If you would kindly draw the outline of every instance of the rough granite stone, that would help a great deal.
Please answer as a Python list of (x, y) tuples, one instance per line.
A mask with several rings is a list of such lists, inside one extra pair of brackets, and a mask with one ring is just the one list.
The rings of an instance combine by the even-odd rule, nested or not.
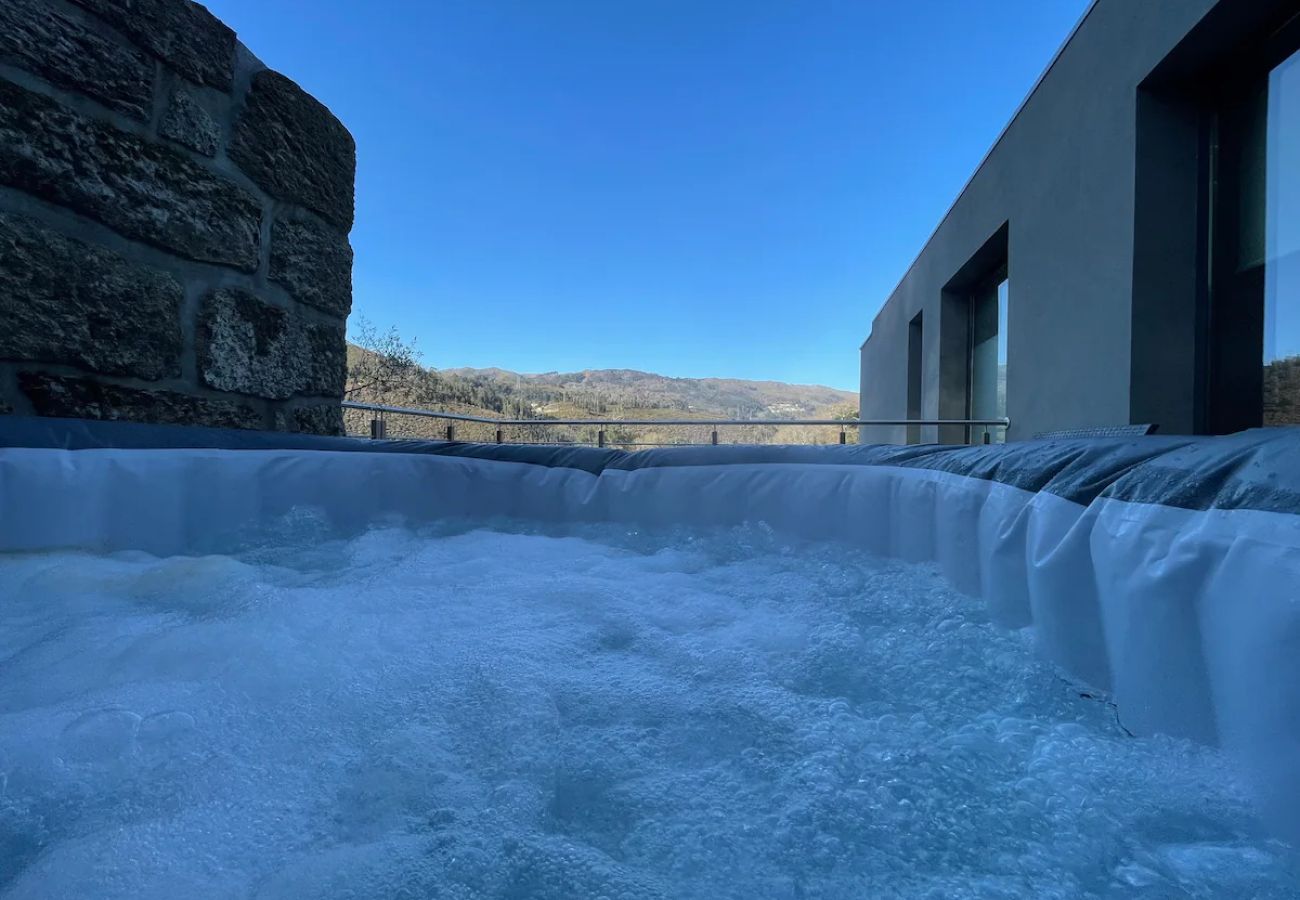
[(205, 300), (200, 316), (198, 339), (199, 374), (205, 385), (219, 390), (283, 400), (295, 395), (338, 396), (342, 393), (346, 362), (346, 345), (342, 325), (320, 325), (268, 303), (240, 288), (217, 290)]
[(84, 117), (50, 99), (0, 80), (0, 182), (100, 221), (125, 236), (141, 240), (190, 259), (227, 265), (249, 272), (257, 269), (260, 243), (261, 205), (242, 188), (212, 173), (178, 151), (151, 144), (117, 128)]
[(353, 252), (346, 237), (331, 229), (313, 222), (276, 219), (273, 226), (269, 275), (272, 280), (282, 285), (296, 300), (342, 318), (350, 313), (352, 299), (352, 284), (351, 279)]
[(324, 105), (309, 95), (288, 78), (268, 69), (255, 74), (232, 135), (229, 155), (251, 179), (276, 198), (309, 208), (347, 232), (352, 226), (354, 211), (355, 145), (350, 133)]
[(168, 102), (167, 110), (160, 126), (161, 135), (184, 145), (206, 156), (212, 157), (217, 151), (221, 137), (221, 128), (217, 121), (198, 99), (192, 91), (179, 84), (174, 87)]
[(347, 347), (344, 323), (333, 324), (310, 323), (306, 329), (311, 365), (302, 393), (317, 396), (341, 397), (345, 389), (347, 364)]
[(29, 398), (36, 415), (196, 425), (256, 429), (264, 427), (264, 417), (260, 411), (245, 401), (192, 396), (168, 390), (146, 390), (81, 377), (52, 375), (38, 372), (20, 372), (18, 376), (20, 389)]
[(189, 0), (72, 0), (77, 4), (93, 12), (128, 36), (138, 45), (192, 81), (228, 91), (232, 87), (236, 44), (234, 32), (202, 6)]
[(142, 121), (148, 120), (152, 106), (154, 63), (138, 51), (97, 34), (47, 0), (3, 0), (0, 4), (0, 60), (26, 70), (59, 87), (79, 92), (116, 111)]
[(26, 218), (0, 212), (0, 323), (0, 359), (62, 363), (106, 374), (130, 375), (149, 380), (181, 375), (182, 341), (180, 315), (184, 289), (171, 275), (129, 262), (115, 254), (60, 235)]
[(323, 435), (340, 436), (344, 435), (342, 408), (337, 402), (295, 408), (288, 410), (277, 410), (275, 414), (275, 430)]

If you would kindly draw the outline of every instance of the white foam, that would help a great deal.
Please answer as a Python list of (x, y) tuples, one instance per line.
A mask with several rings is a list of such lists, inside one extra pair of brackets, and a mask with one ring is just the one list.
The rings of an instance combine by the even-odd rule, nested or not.
[(1300, 891), (1286, 847), (1259, 835), (1246, 798), (1218, 752), (1175, 739), (1127, 737), (1106, 702), (1086, 698), (1033, 655), (1028, 636), (989, 625), (980, 603), (946, 588), (935, 569), (880, 561), (842, 548), (785, 542), (760, 529), (641, 534), (606, 525), (550, 531), (442, 526), (436, 531), (376, 530), (352, 540), (262, 548), (236, 558), (58, 554), (0, 557), (0, 894), (6, 897), (757, 897), (1182, 895), (1288, 897)]

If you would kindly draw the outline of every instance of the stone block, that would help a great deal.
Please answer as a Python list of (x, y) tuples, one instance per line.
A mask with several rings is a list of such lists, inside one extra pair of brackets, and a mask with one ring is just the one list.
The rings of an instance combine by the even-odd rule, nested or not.
[(123, 234), (193, 260), (226, 265), (250, 272), (257, 269), (260, 245), (261, 204), (246, 191), (175, 150), (147, 142), (137, 136), (83, 116), (46, 97), (0, 80), (0, 182), (86, 215)]
[(330, 228), (312, 222), (277, 219), (273, 225), (269, 275), (272, 280), (282, 285), (296, 300), (341, 318), (346, 318), (351, 309), (353, 252), (346, 237)]
[(334, 436), (342, 436), (344, 432), (341, 406), (336, 402), (278, 410), (275, 415), (276, 430)]
[(217, 120), (195, 93), (196, 92), (178, 83), (172, 90), (160, 128), (161, 135), (209, 157), (215, 155), (221, 140), (221, 128)]
[(81, 93), (116, 111), (146, 122), (151, 112), (155, 64), (148, 57), (134, 49), (95, 32), (48, 0), (3, 0), (0, 4), (0, 60), (30, 72), (56, 86)]
[(345, 327), (342, 322), (335, 324), (310, 323), (306, 329), (311, 364), (302, 392), (307, 395), (341, 397), (345, 389), (347, 364)]
[(128, 36), (139, 46), (193, 82), (229, 91), (233, 82), (236, 40), (234, 32), (202, 6), (189, 0), (72, 0), (77, 4), (93, 12)]
[(346, 232), (352, 227), (354, 210), (355, 144), (349, 132), (325, 106), (309, 95), (288, 78), (268, 69), (255, 74), (232, 135), (229, 155), (251, 179), (276, 198), (311, 209)]
[(171, 275), (124, 260), (116, 254), (60, 235), (26, 218), (0, 212), (0, 359), (55, 362), (107, 374), (129, 375), (152, 380), (181, 374), (182, 335), (180, 321), (183, 288)]
[(75, 376), (61, 376), (38, 372), (20, 372), (18, 376), (19, 387), (31, 403), (36, 414), (46, 416), (135, 421), (155, 423), (255, 429), (264, 427), (264, 415), (251, 404), (235, 399), (199, 397), (168, 390), (141, 389)]
[(220, 390), (274, 399), (286, 399), (296, 395), (341, 396), (345, 371), (346, 347), (342, 325), (332, 326), (320, 325), (271, 304), (242, 289), (222, 289), (211, 294), (205, 301), (200, 316), (198, 337), (199, 373), (205, 385)]

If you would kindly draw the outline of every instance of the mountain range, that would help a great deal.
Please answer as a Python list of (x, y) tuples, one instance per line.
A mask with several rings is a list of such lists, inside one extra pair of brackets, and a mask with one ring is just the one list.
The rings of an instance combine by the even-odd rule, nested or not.
[(441, 376), (497, 386), (506, 392), (514, 388), (535, 398), (538, 411), (556, 404), (577, 405), (590, 411), (667, 410), (707, 413), (712, 416), (739, 418), (804, 418), (834, 407), (857, 406), (858, 394), (816, 385), (802, 385), (779, 382), (715, 378), (679, 378), (628, 369), (599, 369), (568, 373), (524, 374), (498, 368), (477, 369), (459, 368), (440, 370)]

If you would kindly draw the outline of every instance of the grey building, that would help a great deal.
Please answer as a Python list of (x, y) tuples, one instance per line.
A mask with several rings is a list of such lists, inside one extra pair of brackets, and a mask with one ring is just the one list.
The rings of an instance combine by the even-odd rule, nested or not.
[[(861, 410), (863, 418), (1010, 418), (1013, 441), (1049, 430), (1153, 422), (1165, 433), (1224, 433), (1265, 424), (1300, 423), (1300, 0), (1096, 0), (1033, 89), (881, 309), (861, 350)], [(969, 437), (962, 428), (869, 429), (865, 440), (960, 441)]]

